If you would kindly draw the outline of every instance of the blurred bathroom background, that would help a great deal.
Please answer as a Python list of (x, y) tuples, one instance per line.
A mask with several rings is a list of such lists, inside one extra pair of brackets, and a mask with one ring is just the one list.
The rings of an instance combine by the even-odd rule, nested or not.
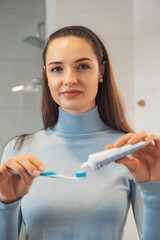
[[(2, 155), (4, 146), (11, 137), (24, 133), (30, 133), (43, 128), (41, 117), (41, 83), (42, 61), (42, 53), (45, 41), (52, 32), (61, 27), (69, 25), (83, 25), (89, 27), (100, 36), (108, 50), (117, 82), (123, 97), (129, 121), (136, 131), (145, 130), (149, 133), (155, 133), (160, 134), (160, 26), (160, 0), (68, 0), (0, 0), (0, 158)], [(138, 240), (138, 237), (131, 210), (130, 211), (124, 236), (124, 240)], [(21, 240), (25, 239), (23, 226), (20, 238)]]

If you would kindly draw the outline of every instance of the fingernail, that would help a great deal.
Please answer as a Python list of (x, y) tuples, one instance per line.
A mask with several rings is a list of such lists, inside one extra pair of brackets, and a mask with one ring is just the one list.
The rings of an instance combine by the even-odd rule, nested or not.
[(39, 168), (40, 170), (44, 170), (46, 168), (42, 165), (40, 165)]
[(35, 170), (33, 170), (33, 174), (36, 176), (37, 175), (39, 175), (39, 171)]

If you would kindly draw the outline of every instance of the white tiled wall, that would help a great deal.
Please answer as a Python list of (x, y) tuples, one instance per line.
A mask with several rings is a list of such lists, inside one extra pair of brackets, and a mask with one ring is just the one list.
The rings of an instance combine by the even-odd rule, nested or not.
[[(134, 5), (134, 13), (135, 27), (134, 31), (135, 47), (135, 71), (134, 69), (135, 77), (135, 85), (136, 89), (135, 93), (136, 113), (136, 127), (137, 131), (144, 129), (150, 133), (155, 133), (160, 134), (160, 69), (160, 7), (160, 1), (155, 0), (149, 1), (151, 0), (135, 0)], [(147, 106), (143, 107), (138, 107), (137, 102), (141, 99), (145, 100)]]
[[(15, 93), (11, 92), (11, 88), (17, 85), (24, 84), (31, 78), (37, 77), (41, 77), (42, 54), (42, 50), (33, 46), (27, 44), (23, 42), (23, 39), (31, 35), (37, 35), (37, 24), (44, 20), (44, 0), (6, 0), (4, 1), (0, 1), (0, 159), (3, 151), (3, 147), (11, 137), (24, 133), (32, 132), (42, 128), (41, 113), (40, 114), (41, 93), (25, 93), (19, 92)], [(25, 240), (24, 227), (23, 225), (19, 240)]]
[(40, 109), (41, 93), (27, 93), (23, 94), (20, 92), (15, 93), (11, 92), (11, 88), (17, 85), (24, 84), (31, 78), (36, 77), (41, 77), (42, 54), (42, 50), (36, 47), (30, 45), (24, 42), (23, 39), (31, 35), (37, 35), (37, 24), (44, 20), (44, 0), (26, 0), (28, 1), (20, 0), (6, 0), (4, 1), (0, 1), (0, 158), (2, 154), (4, 144), (13, 136), (34, 131), (37, 129), (42, 128)]

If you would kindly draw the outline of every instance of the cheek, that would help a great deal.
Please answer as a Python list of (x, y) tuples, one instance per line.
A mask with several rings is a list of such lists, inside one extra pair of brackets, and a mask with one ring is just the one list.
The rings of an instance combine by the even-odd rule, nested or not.
[(53, 100), (59, 105), (60, 104), (59, 99), (60, 101), (60, 96), (59, 92), (58, 88), (59, 90), (58, 84), (48, 81), (48, 84), (50, 92), (51, 95)]
[(58, 83), (54, 81), (55, 82), (51, 81), (48, 81), (48, 85), (50, 90), (51, 95), (55, 102), (58, 103), (57, 100), (58, 102), (59, 96), (59, 88), (60, 88)]
[(86, 88), (87, 86), (89, 90), (93, 92), (96, 92), (98, 89), (99, 80), (98, 77), (97, 77), (94, 75), (91, 76), (87, 79), (86, 80), (85, 85), (86, 83)]
[(89, 72), (82, 77), (82, 79), (81, 79), (86, 86), (88, 85), (89, 86), (94, 86), (94, 87), (99, 84), (98, 83), (99, 80), (97, 71), (91, 71)]
[(48, 85), (51, 92), (55, 91), (59, 91), (58, 90), (60, 87), (60, 81), (58, 81), (55, 79), (48, 78)]
[(98, 77), (95, 77), (94, 82), (93, 80), (90, 86), (92, 93), (95, 97), (96, 97), (96, 96), (98, 92), (99, 81)]

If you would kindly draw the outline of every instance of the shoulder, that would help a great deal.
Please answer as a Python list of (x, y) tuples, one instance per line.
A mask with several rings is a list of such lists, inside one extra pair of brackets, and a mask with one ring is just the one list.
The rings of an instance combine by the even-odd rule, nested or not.
[(111, 127), (107, 125), (105, 125), (105, 128), (103, 130), (103, 134), (111, 138), (111, 139), (114, 138), (112, 139), (117, 139), (125, 135), (126, 133), (127, 135), (127, 133), (120, 131)]
[(23, 134), (12, 138), (6, 145), (4, 149), (2, 157), (2, 161), (1, 162), (3, 163), (5, 159), (12, 156), (12, 157), (16, 156), (21, 152), (31, 147), (32, 145), (32, 149), (34, 147), (37, 141), (39, 141), (39, 139), (43, 139), (46, 134), (46, 130), (41, 130), (31, 134)]
[(3, 163), (5, 159), (6, 159), (11, 156), (13, 156), (13, 152), (15, 151), (16, 138), (14, 138), (10, 140), (5, 147), (4, 150), (2, 157), (2, 161), (1, 162)]

